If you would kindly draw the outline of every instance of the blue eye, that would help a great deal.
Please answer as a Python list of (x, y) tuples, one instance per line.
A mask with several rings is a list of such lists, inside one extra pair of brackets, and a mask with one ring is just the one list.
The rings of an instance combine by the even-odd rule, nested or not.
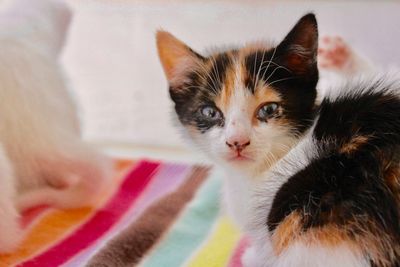
[(265, 121), (269, 118), (276, 114), (276, 113), (278, 110), (278, 104), (276, 103), (267, 103), (259, 108), (257, 112), (257, 119), (261, 121)]
[(222, 117), (220, 111), (216, 108), (212, 106), (205, 106), (200, 109), (200, 111), (201, 115), (210, 120), (216, 120), (221, 118)]

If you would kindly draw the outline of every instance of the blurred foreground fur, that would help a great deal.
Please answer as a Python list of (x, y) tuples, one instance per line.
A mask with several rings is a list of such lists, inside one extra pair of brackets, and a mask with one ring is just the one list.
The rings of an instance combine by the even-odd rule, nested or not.
[(19, 224), (20, 211), (39, 205), (49, 205), (61, 208), (73, 208), (92, 204), (107, 184), (111, 168), (110, 161), (80, 140), (80, 129), (74, 103), (68, 93), (62, 72), (58, 64), (58, 56), (64, 42), (71, 16), (70, 12), (63, 2), (55, 0), (17, 0), (6, 2), (0, 17), (0, 168), (0, 252), (13, 251), (24, 237)]

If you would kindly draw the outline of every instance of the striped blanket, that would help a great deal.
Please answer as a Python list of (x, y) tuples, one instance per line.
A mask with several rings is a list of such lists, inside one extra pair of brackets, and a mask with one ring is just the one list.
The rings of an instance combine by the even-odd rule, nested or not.
[(220, 180), (209, 173), (209, 168), (198, 166), (144, 161), (119, 160), (116, 165), (115, 186), (95, 208), (86, 208), (64, 211), (43, 207), (27, 212), (23, 219), (24, 225), (29, 234), (21, 248), (13, 254), (0, 255), (0, 267), (7, 266), (112, 266), (176, 267), (181, 266), (199, 267), (240, 266), (240, 257), (246, 245), (246, 241), (228, 219), (220, 213), (219, 202)]

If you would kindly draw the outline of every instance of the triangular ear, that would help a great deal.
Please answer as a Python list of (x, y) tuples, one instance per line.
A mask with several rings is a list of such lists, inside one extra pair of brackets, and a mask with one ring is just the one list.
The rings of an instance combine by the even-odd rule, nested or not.
[(276, 52), (280, 62), (282, 64), (289, 69), (295, 74), (304, 74), (317, 67), (318, 36), (318, 27), (315, 15), (310, 13), (302, 17), (284, 39), (278, 46)]
[(158, 31), (156, 35), (156, 39), (159, 57), (163, 67), (165, 73), (167, 78), (170, 83), (174, 83), (184, 79), (184, 76), (187, 70), (195, 68), (203, 58), (184, 43), (175, 37), (171, 34), (165, 31)]

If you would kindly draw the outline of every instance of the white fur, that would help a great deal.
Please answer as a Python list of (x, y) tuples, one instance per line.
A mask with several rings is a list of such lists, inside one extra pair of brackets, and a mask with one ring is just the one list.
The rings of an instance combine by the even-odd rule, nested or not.
[(67, 90), (63, 75), (58, 64), (57, 55), (61, 48), (70, 18), (69, 9), (59, 0), (16, 0), (10, 2), (0, 16), (1, 25), (0, 33), (0, 142), (3, 148), (0, 159), (0, 252), (9, 251), (15, 248), (22, 238), (18, 223), (19, 211), (41, 204), (53, 205), (62, 208), (78, 207), (91, 204), (95, 201), (99, 192), (103, 190), (109, 177), (110, 165), (108, 160), (81, 141), (79, 126), (74, 104)]
[[(366, 91), (373, 92), (383, 92), (392, 93), (396, 95), (400, 95), (400, 84), (398, 81), (400, 77), (400, 70), (391, 70), (384, 73), (377, 71), (374, 72), (360, 73), (352, 77), (345, 80), (343, 79), (339, 79), (335, 80), (336, 84), (330, 86), (326, 86), (324, 94), (325, 98), (333, 101), (340, 97), (345, 96), (358, 95)], [(349, 88), (358, 88), (354, 91), (349, 91)], [(360, 87), (356, 86), (361, 84), (365, 86)], [(371, 88), (372, 84), (375, 87)], [(367, 81), (368, 83), (363, 82)]]

